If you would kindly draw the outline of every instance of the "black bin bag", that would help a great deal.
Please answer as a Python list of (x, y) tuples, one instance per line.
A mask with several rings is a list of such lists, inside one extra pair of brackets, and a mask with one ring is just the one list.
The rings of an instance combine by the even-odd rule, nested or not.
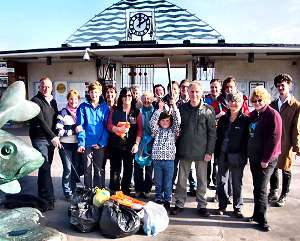
[(103, 236), (110, 238), (120, 238), (131, 235), (135, 234), (140, 228), (140, 219), (137, 213), (133, 210), (124, 206), (120, 205), (113, 201), (107, 201), (103, 206), (102, 210), (99, 224), (100, 230)]
[(97, 228), (99, 221), (100, 214), (99, 213), (99, 209), (92, 204), (92, 199), (94, 194), (93, 190), (87, 189), (78, 189), (71, 202), (71, 205), (68, 210), (70, 218), (70, 224), (72, 228), (80, 232), (81, 232), (85, 233), (90, 232)]

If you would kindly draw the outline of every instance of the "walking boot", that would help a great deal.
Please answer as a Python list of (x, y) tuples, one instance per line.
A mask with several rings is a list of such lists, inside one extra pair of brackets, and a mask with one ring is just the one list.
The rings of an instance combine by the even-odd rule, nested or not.
[(277, 201), (279, 197), (278, 194), (278, 190), (277, 189), (275, 190), (270, 190), (270, 192), (268, 196), (268, 202), (271, 203), (272, 203)]
[(274, 204), (275, 207), (283, 207), (285, 205), (287, 196), (286, 194), (282, 195), (280, 197)]

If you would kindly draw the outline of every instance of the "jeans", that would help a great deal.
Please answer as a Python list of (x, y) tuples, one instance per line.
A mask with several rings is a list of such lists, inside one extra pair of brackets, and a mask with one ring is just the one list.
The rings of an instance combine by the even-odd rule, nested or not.
[[(130, 193), (130, 187), (133, 169), (133, 155), (130, 150), (121, 150), (112, 148), (111, 151), (111, 161), (110, 166), (111, 164), (110, 177), (110, 189), (113, 191), (118, 191), (121, 189), (124, 194), (129, 195)], [(123, 173), (122, 182), (121, 180), (121, 176), (122, 162), (123, 164)]]
[[(288, 193), (290, 188), (291, 178), (291, 171), (282, 170), (282, 187), (281, 196), (286, 196)], [(277, 168), (275, 168), (270, 180), (270, 191), (273, 192), (278, 191), (279, 187), (279, 169)]]
[(253, 217), (260, 223), (267, 223), (266, 214), (268, 204), (267, 189), (268, 184), (270, 180), (270, 178), (277, 164), (278, 159), (276, 159), (270, 162), (267, 168), (262, 168), (260, 163), (254, 162), (252, 163), (250, 158), (250, 169), (252, 174), (253, 180), (253, 184), (254, 188), (253, 192), (254, 196), (254, 208)]
[(172, 188), (172, 182), (174, 167), (174, 160), (153, 160), (154, 172), (155, 193), (155, 200), (158, 201), (171, 202)]
[[(101, 188), (105, 186), (102, 182), (102, 178), (101, 177), (103, 174), (102, 164), (104, 155), (104, 149), (102, 148), (96, 149), (92, 147), (90, 147), (85, 149), (85, 151), (83, 155), (84, 167), (84, 184), (86, 188), (99, 187)], [(93, 176), (93, 172), (94, 170), (94, 174)]]
[(227, 161), (219, 161), (218, 165), (217, 186), (217, 191), (219, 203), (219, 208), (222, 209), (226, 209), (228, 202), (229, 195), (228, 192), (228, 187), (231, 183), (229, 182), (230, 178), (230, 173), (231, 173), (232, 187), (233, 193), (233, 206), (234, 210), (241, 210), (242, 206), (243, 206), (242, 187), (242, 183), (244, 166), (243, 165), (239, 167), (231, 167), (229, 166)]
[(32, 146), (40, 152), (44, 158), (44, 162), (40, 168), (39, 167), (38, 176), (38, 182), (37, 180), (38, 188), (38, 193), (39, 197), (48, 201), (49, 202), (53, 202), (55, 198), (54, 195), (53, 185), (52, 181), (51, 172), (51, 165), (53, 160), (54, 150), (55, 148), (49, 140), (45, 139), (32, 139), (31, 142), (32, 142)]
[(153, 163), (153, 161), (150, 166), (141, 167), (135, 160), (134, 165), (134, 175), (135, 191), (138, 192), (143, 192), (148, 193), (151, 191), (152, 185)]
[(63, 167), (62, 184), (63, 194), (64, 192), (65, 197), (71, 196), (73, 192), (74, 192), (76, 187), (76, 183), (79, 178), (79, 165), (82, 160), (81, 158), (81, 154), (77, 152), (77, 143), (62, 143), (63, 147), (63, 148), (59, 149), (59, 152)]

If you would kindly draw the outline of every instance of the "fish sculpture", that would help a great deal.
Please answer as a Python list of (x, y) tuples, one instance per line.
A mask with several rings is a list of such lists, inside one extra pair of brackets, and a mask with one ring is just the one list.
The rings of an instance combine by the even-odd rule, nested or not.
[[(20, 185), (17, 179), (27, 175), (40, 167), (43, 163), (44, 159), (41, 153), (25, 142), (21, 139), (5, 131), (0, 129), (0, 186), (0, 190), (7, 193), (17, 193), (21, 191)], [(1, 97), (0, 102), (0, 128), (1, 128), (9, 121), (15, 121), (17, 122), (26, 121), (38, 115), (40, 111), (40, 107), (36, 104), (30, 101), (26, 100), (26, 91), (24, 82), (20, 81), (16, 81), (8, 87)]]
[(65, 236), (60, 232), (52, 228), (47, 227), (43, 225), (40, 225), (40, 218), (42, 215), (40, 211), (34, 208), (24, 207), (26, 208), (17, 208), (17, 209), (1, 211), (0, 214), (0, 240), (3, 241), (52, 241), (65, 240)]

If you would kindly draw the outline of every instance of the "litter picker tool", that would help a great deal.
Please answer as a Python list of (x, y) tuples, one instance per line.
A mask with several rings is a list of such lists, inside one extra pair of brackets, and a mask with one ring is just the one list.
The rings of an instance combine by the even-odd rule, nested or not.
[[(172, 87), (171, 72), (170, 74), (171, 70), (169, 57), (168, 59), (167, 57), (167, 62), (168, 76), (169, 86), (168, 84), (169, 88), (169, 92), (170, 98), (171, 99), (173, 98)], [(169, 114), (172, 113), (172, 108), (170, 105), (169, 111), (168, 109)]]
[(173, 95), (172, 94), (172, 83), (170, 71), (171, 71), (170, 66), (170, 61), (168, 57), (167, 60), (167, 65), (168, 73), (169, 87), (169, 91), (170, 97), (171, 99)]

